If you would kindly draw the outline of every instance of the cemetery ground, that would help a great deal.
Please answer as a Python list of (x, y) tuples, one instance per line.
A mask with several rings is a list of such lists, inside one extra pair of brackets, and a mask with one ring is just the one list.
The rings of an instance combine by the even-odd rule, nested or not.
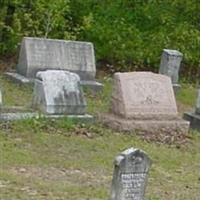
[[(160, 136), (137, 135), (136, 133), (123, 134), (104, 127), (100, 123), (92, 124), (76, 124), (75, 122), (65, 119), (52, 120), (48, 119), (33, 119), (13, 122), (0, 122), (0, 199), (5, 200), (26, 200), (30, 199), (39, 200), (78, 200), (106, 200), (109, 196), (113, 170), (113, 161), (116, 155), (123, 150), (130, 147), (140, 148), (146, 152), (152, 160), (153, 164), (150, 170), (149, 179), (146, 192), (146, 198), (150, 200), (200, 200), (200, 132), (190, 131), (188, 137), (172, 136), (168, 137)], [(32, 94), (31, 87), (16, 85), (1, 75), (0, 78), (0, 85), (2, 86), (3, 100), (5, 106), (30, 106)], [(104, 91), (96, 95), (86, 90), (86, 97), (88, 104), (88, 113), (95, 115), (99, 112), (107, 112), (111, 90), (112, 81), (109, 76), (101, 80), (105, 85)], [(183, 112), (193, 110), (195, 103), (197, 86), (188, 84), (184, 84), (177, 98), (179, 112)]]

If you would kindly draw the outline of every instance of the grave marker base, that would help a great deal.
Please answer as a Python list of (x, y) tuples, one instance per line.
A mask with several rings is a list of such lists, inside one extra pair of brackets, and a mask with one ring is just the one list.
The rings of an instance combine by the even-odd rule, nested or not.
[(103, 114), (99, 115), (99, 118), (102, 123), (107, 126), (115, 130), (120, 131), (124, 131), (129, 132), (133, 131), (142, 132), (152, 133), (161, 132), (167, 132), (165, 133), (172, 132), (177, 132), (181, 134), (187, 134), (189, 129), (189, 122), (181, 119), (182, 118), (178, 118), (173, 120), (157, 120), (159, 119), (153, 120), (139, 120), (122, 118), (122, 117), (112, 114), (106, 113), (108, 114)]
[(66, 118), (75, 120), (79, 122), (89, 123), (94, 121), (94, 120), (93, 116), (88, 114), (80, 115), (48, 115), (40, 114), (36, 112), (25, 112), (13, 113), (9, 112), (11, 113), (1, 113), (0, 116), (0, 121), (10, 121), (21, 120), (35, 118)]
[(184, 113), (184, 114), (183, 118), (188, 121), (190, 122), (190, 127), (193, 129), (200, 130), (200, 115), (198, 115), (194, 113), (191, 113), (187, 112), (189, 113)]
[[(31, 78), (28, 78), (22, 75), (15, 72), (6, 72), (5, 75), (13, 81), (17, 83), (24, 84), (33, 84), (35, 79)], [(102, 90), (103, 88), (103, 84), (100, 83), (94, 80), (95, 81), (82, 80), (80, 83), (82, 86), (87, 88), (91, 90), (91, 91), (98, 92)]]

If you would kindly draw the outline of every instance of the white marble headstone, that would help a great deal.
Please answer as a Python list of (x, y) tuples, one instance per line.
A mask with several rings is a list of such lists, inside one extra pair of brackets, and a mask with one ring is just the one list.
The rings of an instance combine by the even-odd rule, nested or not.
[(78, 75), (67, 71), (59, 70), (48, 70), (46, 71), (38, 72), (36, 76), (34, 89), (33, 106), (34, 107), (39, 109), (43, 112), (49, 114), (74, 114), (76, 115), (85, 114), (86, 102), (82, 91), (80, 85), (80, 79)]

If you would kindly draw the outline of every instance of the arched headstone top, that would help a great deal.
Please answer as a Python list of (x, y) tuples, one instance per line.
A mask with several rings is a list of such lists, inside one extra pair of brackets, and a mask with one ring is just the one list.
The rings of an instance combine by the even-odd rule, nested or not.
[(143, 173), (147, 173), (150, 167), (151, 163), (151, 161), (147, 154), (143, 151), (139, 149), (130, 148), (122, 152), (115, 158), (115, 162), (114, 164), (121, 168), (121, 170), (125, 171), (126, 172), (130, 171), (131, 172)]
[(145, 189), (147, 181), (148, 172), (151, 165), (151, 161), (147, 154), (143, 151), (139, 149), (131, 148), (128, 149), (122, 152), (117, 156), (116, 157), (114, 163), (114, 169), (112, 187), (111, 193), (110, 200), (143, 200), (144, 198)]

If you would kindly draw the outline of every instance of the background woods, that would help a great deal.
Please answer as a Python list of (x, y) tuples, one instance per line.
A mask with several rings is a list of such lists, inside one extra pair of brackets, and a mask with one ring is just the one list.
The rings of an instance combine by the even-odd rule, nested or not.
[(162, 49), (167, 48), (180, 50), (184, 55), (185, 75), (198, 74), (199, 68), (200, 46), (200, 2), (197, 0), (168, 0), (164, 1), (148, 0), (142, 1), (120, 0), (104, 0), (100, 1), (96, 0), (56, 0), (0, 0), (0, 54), (3, 55), (16, 52), (17, 46), (23, 36), (32, 36), (54, 38), (80, 40), (90, 41), (94, 43), (97, 61), (106, 65), (107, 70), (137, 70), (146, 69), (157, 70)]

